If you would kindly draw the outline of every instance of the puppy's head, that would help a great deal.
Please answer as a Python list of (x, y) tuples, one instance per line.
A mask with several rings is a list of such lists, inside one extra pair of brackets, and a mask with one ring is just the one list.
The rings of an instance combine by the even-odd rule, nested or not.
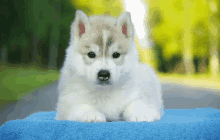
[(75, 55), (74, 60), (75, 58), (74, 64), (76, 69), (81, 75), (86, 76), (87, 80), (95, 82), (97, 84), (103, 85), (107, 85), (116, 84), (118, 81), (123, 80), (122, 78), (125, 73), (129, 72), (131, 64), (132, 57), (131, 52), (134, 42), (134, 33), (133, 26), (131, 22), (131, 18), (130, 13), (126, 12), (121, 14), (118, 18), (103, 16), (99, 16), (87, 17), (87, 15), (81, 11), (78, 10), (74, 21), (71, 27), (71, 35), (72, 45), (74, 53), (71, 55)]

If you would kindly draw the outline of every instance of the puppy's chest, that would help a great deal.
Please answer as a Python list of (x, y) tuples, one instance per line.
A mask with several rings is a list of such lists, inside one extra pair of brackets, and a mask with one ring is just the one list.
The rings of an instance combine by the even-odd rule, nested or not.
[(114, 119), (119, 118), (120, 113), (122, 113), (125, 107), (132, 99), (129, 95), (131, 93), (127, 93), (120, 91), (116, 91), (112, 93), (108, 93), (110, 94), (96, 99), (95, 101), (96, 101), (93, 105), (94, 109), (95, 108), (106, 115), (106, 117), (110, 119)]

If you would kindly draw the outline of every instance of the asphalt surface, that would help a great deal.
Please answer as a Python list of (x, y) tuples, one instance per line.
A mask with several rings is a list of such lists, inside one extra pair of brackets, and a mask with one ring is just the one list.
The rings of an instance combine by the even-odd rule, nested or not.
[[(215, 90), (202, 88), (197, 88), (171, 83), (163, 83), (162, 86), (163, 93), (164, 107), (166, 109), (174, 109), (193, 108), (210, 107), (220, 109), (220, 92), (219, 90)], [(0, 111), (0, 126), (4, 123), (11, 120), (19, 119), (23, 119), (32, 114), (36, 112), (43, 111), (55, 111), (58, 94), (57, 89), (57, 82), (56, 82), (52, 84), (33, 93), (33, 94), (29, 95), (18, 101), (10, 102), (4, 105), (4, 106)]]

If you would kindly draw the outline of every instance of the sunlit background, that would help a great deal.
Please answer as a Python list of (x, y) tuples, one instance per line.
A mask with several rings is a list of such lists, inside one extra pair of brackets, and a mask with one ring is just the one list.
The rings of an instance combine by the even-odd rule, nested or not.
[[(49, 84), (59, 78), (59, 70), (62, 66), (65, 54), (65, 50), (68, 46), (70, 36), (70, 25), (75, 15), (75, 10), (80, 9), (89, 15), (100, 14), (111, 15), (117, 17), (123, 12), (129, 9), (126, 5), (126, 0), (37, 0), (0, 0), (0, 11), (1, 22), (0, 31), (1, 35), (0, 44), (0, 105), (12, 100), (17, 100), (22, 97), (33, 92), (42, 86)], [(132, 20), (137, 23), (135, 18), (145, 15), (145, 19), (146, 28), (142, 30), (145, 34), (147, 46), (143, 46), (138, 35), (140, 35), (137, 30), (136, 36), (137, 48), (140, 53), (140, 59), (143, 63), (147, 63), (153, 67), (157, 71), (161, 81), (172, 81), (195, 86), (200, 86), (209, 88), (220, 89), (219, 66), (220, 63), (219, 58), (220, 53), (219, 49), (220, 15), (220, 0), (148, 0), (143, 3), (147, 9), (143, 10), (142, 7), (136, 6), (135, 0), (133, 0), (131, 10)], [(141, 27), (135, 24), (136, 28)]]

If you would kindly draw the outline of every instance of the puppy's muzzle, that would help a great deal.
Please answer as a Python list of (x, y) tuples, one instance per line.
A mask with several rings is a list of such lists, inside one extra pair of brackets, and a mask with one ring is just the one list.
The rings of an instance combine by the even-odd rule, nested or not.
[(107, 70), (100, 70), (98, 73), (98, 79), (101, 81), (105, 81), (109, 80), (110, 76), (110, 72)]

